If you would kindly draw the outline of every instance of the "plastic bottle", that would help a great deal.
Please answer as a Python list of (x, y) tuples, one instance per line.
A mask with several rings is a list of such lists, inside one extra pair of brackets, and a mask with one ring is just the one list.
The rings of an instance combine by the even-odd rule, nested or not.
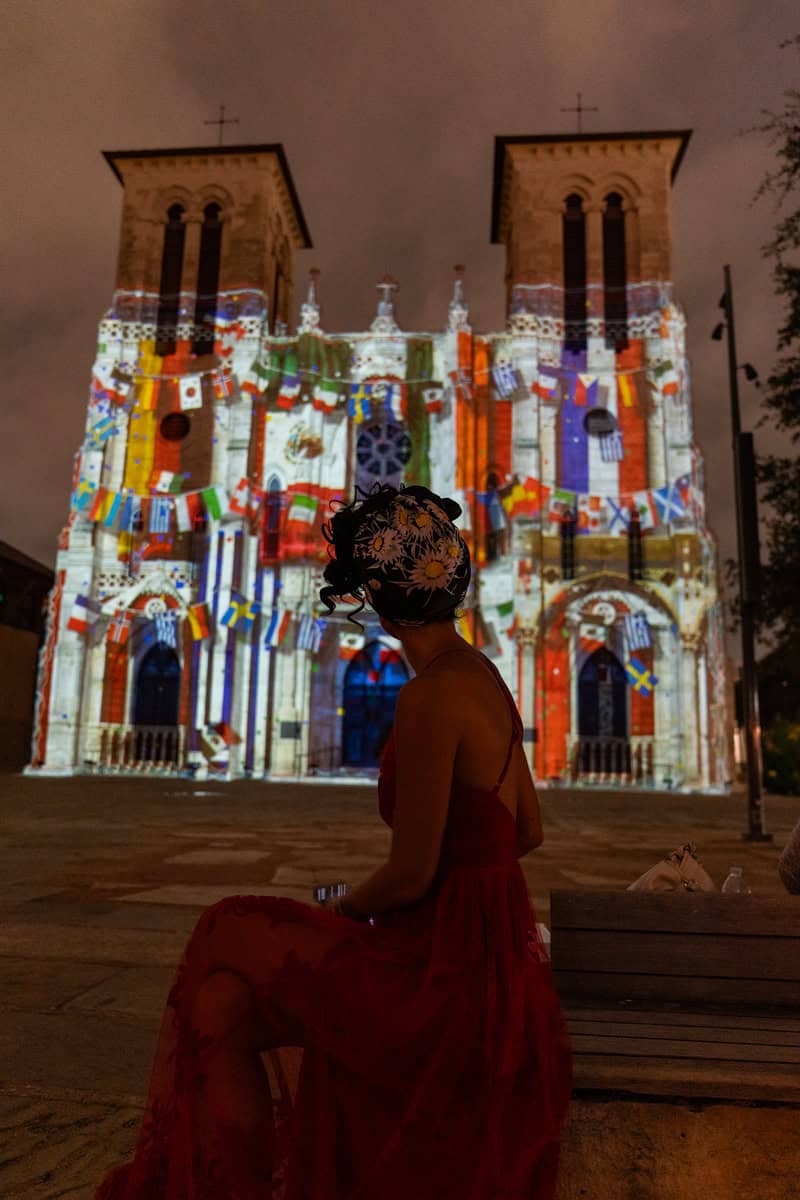
[(742, 894), (744, 891), (742, 884), (742, 867), (731, 867), (730, 871), (723, 884), (721, 890), (725, 894)]

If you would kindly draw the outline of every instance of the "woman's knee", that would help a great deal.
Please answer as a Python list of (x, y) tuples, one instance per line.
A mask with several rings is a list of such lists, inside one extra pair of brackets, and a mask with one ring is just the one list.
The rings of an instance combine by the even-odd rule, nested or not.
[(225, 1036), (234, 1032), (251, 1033), (255, 1014), (253, 997), (248, 983), (232, 971), (218, 970), (207, 976), (198, 989), (192, 1008), (192, 1023), (198, 1032), (215, 1037)]

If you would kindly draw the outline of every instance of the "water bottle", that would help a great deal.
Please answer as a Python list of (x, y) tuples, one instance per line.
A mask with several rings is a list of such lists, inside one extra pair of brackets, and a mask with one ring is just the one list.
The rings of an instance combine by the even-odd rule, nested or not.
[(742, 867), (731, 867), (730, 871), (723, 884), (721, 890), (723, 894), (742, 894), (744, 890), (742, 886)]

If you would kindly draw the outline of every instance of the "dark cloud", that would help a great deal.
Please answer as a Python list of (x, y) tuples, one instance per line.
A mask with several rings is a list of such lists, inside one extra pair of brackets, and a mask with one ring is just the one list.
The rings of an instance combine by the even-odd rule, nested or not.
[[(459, 0), (352, 0), (322, 3), (119, 0), (112, 5), (14, 0), (6, 6), (0, 62), (5, 123), (2, 242), (5, 294), (3, 329), (5, 402), (0, 413), (6, 480), (0, 507), (0, 536), (45, 562), (54, 562), (57, 534), (65, 516), (73, 454), (80, 439), (98, 321), (109, 304), (113, 283), (121, 193), (99, 150), (204, 144), (215, 139), (203, 123), (223, 100), (238, 119), (237, 142), (283, 141), (314, 240), (314, 249), (300, 254), (298, 277), (312, 264), (322, 268), (323, 323), (330, 329), (363, 329), (374, 313), (376, 279), (388, 269), (400, 279), (399, 316), (405, 328), (436, 329), (444, 325), (453, 263), (465, 262), (473, 321), (481, 330), (503, 327), (503, 250), (488, 244), (494, 135), (569, 131), (573, 120), (559, 111), (580, 91), (601, 111), (586, 118), (587, 130), (688, 128), (695, 131), (672, 196), (676, 296), (688, 312), (696, 436), (705, 455), (710, 514), (724, 557), (734, 551), (728, 406), (724, 346), (710, 341), (726, 261), (734, 268), (740, 360), (751, 359), (765, 375), (775, 359), (775, 333), (780, 314), (760, 252), (774, 219), (768, 203), (750, 204), (771, 155), (761, 136), (738, 137), (767, 108), (778, 108), (796, 73), (796, 55), (778, 44), (798, 31), (794, 4), (715, 0), (701, 6), (670, 0), (652, 6), (609, 0), (463, 2)], [(758, 415), (755, 389), (743, 384), (743, 424), (752, 428)], [(757, 433), (760, 450), (777, 448), (781, 441), (768, 428)]]

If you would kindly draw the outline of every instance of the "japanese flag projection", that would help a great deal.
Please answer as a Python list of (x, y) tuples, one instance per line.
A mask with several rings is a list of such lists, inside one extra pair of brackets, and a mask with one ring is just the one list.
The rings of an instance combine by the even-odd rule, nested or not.
[(202, 404), (202, 397), (201, 376), (197, 375), (183, 376), (179, 381), (179, 403), (182, 411), (200, 408)]

